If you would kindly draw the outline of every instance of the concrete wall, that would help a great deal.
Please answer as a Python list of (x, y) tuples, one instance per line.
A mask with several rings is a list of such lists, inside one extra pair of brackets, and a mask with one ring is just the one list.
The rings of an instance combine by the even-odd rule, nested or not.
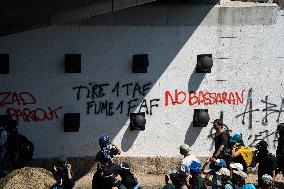
[[(19, 130), (35, 143), (35, 157), (40, 158), (52, 157), (60, 155), (79, 157), (95, 155), (98, 150), (98, 139), (101, 134), (108, 134), (117, 144), (121, 146), (125, 156), (175, 156), (179, 153), (178, 146), (183, 143), (188, 143), (192, 148), (192, 153), (201, 156), (209, 156), (213, 149), (211, 124), (204, 128), (192, 128), (193, 109), (205, 108), (209, 110), (211, 121), (220, 117), (222, 111), (225, 124), (235, 133), (242, 133), (245, 142), (252, 145), (260, 139), (268, 140), (271, 150), (275, 152), (275, 131), (277, 122), (284, 122), (284, 89), (283, 85), (284, 41), (283, 35), (284, 25), (283, 12), (278, 12), (278, 7), (273, 4), (252, 7), (190, 6), (171, 7), (167, 6), (156, 7), (148, 6), (131, 9), (79, 23), (49, 27), (12, 35), (0, 38), (0, 53), (10, 53), (10, 75), (0, 75), (0, 114), (10, 113), (14, 119), (18, 118), (20, 125)], [(226, 92), (227, 96), (225, 101), (205, 105), (201, 103), (189, 104), (188, 92), (192, 90), (209, 94)], [(82, 74), (64, 74), (64, 57), (65, 53), (80, 53), (82, 57)], [(76, 133), (63, 133), (63, 121), (64, 113), (77, 113), (81, 113), (81, 124), (80, 131)], [(132, 55), (148, 53), (150, 63), (147, 74), (136, 74), (131, 72)], [(214, 65), (210, 74), (196, 74), (195, 69), (198, 54), (213, 54)], [(146, 112), (146, 131), (129, 131), (129, 112), (139, 112)], [(175, 90), (187, 93), (185, 103), (173, 105), (171, 101), (166, 106), (165, 97), (166, 91), (174, 96)], [(87, 90), (82, 89), (78, 97), (78, 86), (86, 86), (90, 91), (94, 88), (94, 99), (87, 97)], [(94, 114), (94, 106), (108, 102), (108, 109)], [(99, 93), (97, 85), (102, 85)], [(93, 105), (88, 111), (88, 103)], [(29, 115), (24, 117), (20, 112)], [(128, 94), (125, 86), (129, 86)]]

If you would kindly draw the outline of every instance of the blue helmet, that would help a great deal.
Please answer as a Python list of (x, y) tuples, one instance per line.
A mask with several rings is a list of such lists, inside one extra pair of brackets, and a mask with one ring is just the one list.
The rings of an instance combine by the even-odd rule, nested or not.
[(227, 167), (226, 163), (224, 159), (218, 159), (215, 161), (215, 165), (220, 168), (227, 168)]
[(233, 136), (229, 141), (233, 143), (234, 143), (238, 142), (242, 140), (242, 136), (239, 134), (234, 134)]
[(110, 143), (110, 139), (109, 136), (105, 135), (101, 135), (99, 139), (99, 143), (100, 147), (105, 147)]
[(202, 167), (201, 163), (197, 162), (198, 161), (193, 161), (190, 166), (190, 170), (192, 173), (199, 174), (201, 173), (201, 169)]

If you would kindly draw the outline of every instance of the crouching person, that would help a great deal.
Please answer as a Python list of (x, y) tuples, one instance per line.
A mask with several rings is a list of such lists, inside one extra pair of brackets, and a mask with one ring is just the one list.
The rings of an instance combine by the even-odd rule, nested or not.
[(73, 180), (73, 173), (72, 169), (71, 164), (68, 163), (65, 158), (62, 157), (61, 159), (60, 157), (54, 166), (52, 171), (53, 175), (57, 182), (54, 188), (67, 189), (71, 189), (73, 188), (75, 184)]
[(141, 185), (138, 180), (138, 179), (134, 177), (133, 173), (131, 173), (129, 165), (126, 163), (123, 162), (119, 164), (114, 164), (107, 170), (102, 174), (115, 176), (119, 175), (121, 177), (119, 189), (141, 189)]

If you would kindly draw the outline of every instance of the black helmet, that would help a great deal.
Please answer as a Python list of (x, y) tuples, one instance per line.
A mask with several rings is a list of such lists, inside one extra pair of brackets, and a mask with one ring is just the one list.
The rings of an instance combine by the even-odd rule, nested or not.
[(100, 147), (105, 147), (110, 143), (110, 139), (109, 136), (105, 135), (101, 135), (99, 139), (99, 143)]
[(266, 150), (268, 146), (267, 142), (263, 140), (261, 141), (260, 142), (256, 144), (255, 148), (259, 150)]

